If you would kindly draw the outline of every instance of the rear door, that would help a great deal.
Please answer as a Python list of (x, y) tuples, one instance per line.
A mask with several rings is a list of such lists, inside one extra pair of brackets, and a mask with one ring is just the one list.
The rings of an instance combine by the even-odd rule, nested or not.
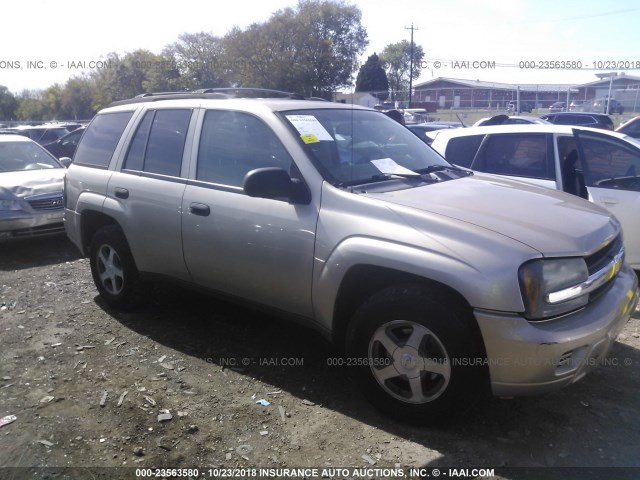
[(122, 226), (139, 270), (167, 275), (185, 280), (189, 279), (182, 253), (181, 214), (182, 199), (186, 185), (183, 173), (183, 158), (189, 158), (193, 128), (189, 129), (193, 110), (185, 108), (169, 109), (148, 109), (139, 123), (124, 157), (122, 167), (112, 174), (108, 187), (108, 197), (105, 206)]
[(574, 129), (573, 132), (575, 137), (586, 186), (589, 194), (589, 200), (606, 208), (612, 212), (621, 223), (624, 231), (627, 259), (636, 269), (640, 267), (640, 223), (638, 219), (640, 212), (640, 148), (634, 144), (618, 138), (601, 133)]

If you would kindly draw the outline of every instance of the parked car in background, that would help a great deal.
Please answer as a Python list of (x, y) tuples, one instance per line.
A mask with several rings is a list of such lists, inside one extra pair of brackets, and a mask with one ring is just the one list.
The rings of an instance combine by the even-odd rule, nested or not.
[(539, 117), (529, 116), (517, 116), (497, 115), (495, 116), (482, 118), (472, 125), (475, 126), (503, 125), (507, 124), (549, 124), (551, 123)]
[(435, 122), (427, 122), (429, 123), (407, 124), (406, 127), (416, 135), (424, 142), (428, 144), (430, 143), (431, 139), (426, 133), (442, 129), (459, 128), (463, 126), (459, 124), (446, 124)]
[(638, 302), (637, 279), (624, 260), (620, 225), (610, 212), (576, 197), (455, 167), (418, 139), (407, 128), (377, 111), (353, 105), (290, 99), (224, 98), (212, 94), (200, 92), (150, 95), (115, 103), (96, 115), (82, 137), (65, 180), (65, 228), (70, 239), (89, 260), (94, 281), (103, 301), (117, 308), (132, 308), (145, 300), (145, 280), (160, 276), (285, 314), (321, 332), (353, 361), (352, 373), (370, 401), (386, 413), (414, 424), (459, 418), (462, 409), (488, 389), (501, 396), (541, 393), (578, 381), (605, 357)]
[(429, 115), (426, 109), (422, 108), (413, 108), (409, 109), (402, 109), (401, 112), (404, 116), (405, 124), (410, 124), (423, 123), (431, 121), (432, 119)]
[(64, 157), (73, 158), (78, 143), (84, 131), (85, 127), (81, 127), (74, 130), (53, 142), (43, 145), (45, 148), (57, 158), (62, 158)]
[(520, 109), (518, 112), (517, 106), (517, 102), (515, 101), (510, 101), (507, 108), (508, 112), (512, 112), (523, 113), (521, 112), (531, 113), (533, 109), (533, 104), (530, 103), (525, 101), (520, 101)]
[(613, 130), (614, 126), (613, 122), (609, 116), (603, 113), (577, 112), (561, 112), (557, 113), (548, 113), (539, 117), (553, 124), (560, 125), (572, 125), (603, 129), (608, 130)]
[(555, 102), (549, 106), (549, 113), (561, 112), (565, 112), (566, 110), (566, 102)]
[(0, 241), (25, 237), (60, 233), (64, 232), (63, 221), (63, 180), (66, 170), (62, 164), (42, 147), (30, 139), (20, 135), (0, 135)]
[(637, 116), (621, 124), (615, 131), (636, 138), (640, 138), (640, 116)]
[(610, 210), (622, 224), (625, 235), (626, 255), (634, 269), (640, 270), (640, 224), (638, 220), (640, 200), (640, 141), (622, 134), (589, 128), (553, 125), (506, 125), (460, 130), (433, 132), (431, 146), (446, 158), (449, 162), (481, 172), (495, 174), (567, 192), (585, 198)]
[(609, 100), (607, 99), (596, 99), (593, 103), (591, 110), (595, 112), (603, 112), (609, 114), (615, 113), (622, 114), (624, 113), (624, 108), (621, 103), (614, 99)]
[(69, 133), (69, 131), (66, 127), (57, 125), (57, 124), (50, 125), (44, 124), (46, 125), (34, 126), (23, 126), (13, 127), (12, 130), (14, 130), (21, 135), (25, 136), (42, 145), (53, 142), (65, 135)]
[(584, 100), (574, 100), (570, 103), (569, 108), (569, 112), (579, 112), (590, 111), (591, 109), (592, 108), (587, 108), (588, 102)]

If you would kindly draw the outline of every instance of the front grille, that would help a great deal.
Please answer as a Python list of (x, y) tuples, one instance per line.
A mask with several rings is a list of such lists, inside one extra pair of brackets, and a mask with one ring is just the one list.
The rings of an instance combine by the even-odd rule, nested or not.
[(53, 194), (49, 194), (26, 197), (25, 199), (30, 205), (34, 210), (58, 210), (63, 208), (63, 196), (62, 192), (58, 192)]
[(585, 257), (588, 269), (590, 275), (604, 268), (620, 251), (623, 247), (622, 237), (618, 236), (603, 248), (590, 256)]
[[(595, 253), (585, 258), (590, 276), (608, 267), (611, 267), (614, 258), (622, 252), (622, 262), (624, 262), (624, 248), (622, 238), (619, 236), (604, 247)], [(590, 301), (594, 300), (604, 292), (611, 284), (617, 275), (617, 271), (616, 274), (607, 279), (602, 285), (590, 293)]]

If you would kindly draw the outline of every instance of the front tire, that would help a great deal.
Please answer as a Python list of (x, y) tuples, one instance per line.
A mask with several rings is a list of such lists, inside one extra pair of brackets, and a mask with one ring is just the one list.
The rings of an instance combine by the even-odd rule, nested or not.
[(347, 354), (355, 369), (356, 378), (368, 399), (378, 408), (388, 415), (403, 421), (422, 424), (440, 423), (467, 409), (487, 392), (486, 358), (479, 331), (470, 313), (444, 292), (419, 285), (405, 285), (388, 288), (370, 297), (356, 312), (349, 326), (347, 336)]
[(98, 230), (93, 236), (90, 249), (90, 265), (94, 282), (100, 294), (108, 304), (119, 309), (126, 310), (134, 308), (142, 304), (145, 299), (145, 290), (144, 285), (140, 278), (136, 265), (123, 232), (118, 225), (109, 225)]

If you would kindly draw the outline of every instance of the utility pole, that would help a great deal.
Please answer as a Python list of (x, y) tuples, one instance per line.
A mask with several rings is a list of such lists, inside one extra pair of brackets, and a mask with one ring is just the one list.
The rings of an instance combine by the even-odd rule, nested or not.
[(614, 77), (618, 76), (617, 72), (610, 72), (609, 75), (610, 80), (609, 85), (608, 94), (606, 99), (604, 103), (605, 103), (604, 112), (605, 114), (609, 114), (610, 110), (611, 96), (613, 81)]
[(412, 96), (412, 89), (413, 69), (414, 47), (413, 32), (419, 28), (415, 27), (412, 22), (411, 27), (406, 27), (404, 28), (411, 31), (410, 55), (410, 68), (409, 91), (409, 95), (408, 108), (411, 108)]

